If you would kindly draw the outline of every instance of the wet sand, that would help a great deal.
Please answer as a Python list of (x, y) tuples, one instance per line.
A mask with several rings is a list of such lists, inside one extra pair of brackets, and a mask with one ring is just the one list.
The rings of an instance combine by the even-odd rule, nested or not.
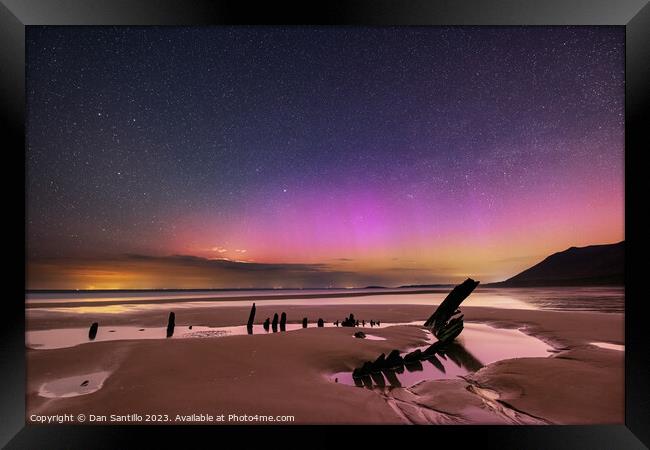
[[(27, 420), (31, 414), (168, 414), (172, 424), (176, 415), (206, 414), (293, 415), (298, 424), (467, 423), (492, 423), (619, 424), (624, 422), (624, 352), (590, 345), (590, 341), (624, 345), (623, 313), (567, 312), (464, 307), (466, 320), (508, 328), (518, 328), (549, 343), (558, 351), (549, 357), (510, 359), (491, 364), (464, 379), (427, 381), (410, 388), (394, 389), (385, 394), (332, 382), (329, 375), (348, 370), (395, 348), (401, 350), (425, 343), (425, 333), (416, 326), (374, 328), (371, 333), (387, 340), (351, 339), (349, 328), (311, 328), (276, 334), (188, 339), (95, 342), (57, 350), (27, 350)], [(391, 322), (425, 321), (434, 306), (404, 305), (294, 306), (281, 307), (293, 323), (307, 316), (312, 324), (319, 316), (328, 321), (340, 320), (352, 311), (356, 317)], [(168, 311), (142, 311), (131, 314), (28, 314), (28, 329), (42, 329), (90, 325), (96, 319), (103, 325), (159, 326), (166, 321)], [(239, 325), (246, 320), (250, 305), (243, 306), (176, 310), (176, 326), (190, 325), (219, 326)], [(37, 395), (43, 384), (51, 380), (105, 371), (110, 373), (99, 390), (89, 394), (65, 398), (47, 398)], [(280, 311), (278, 307), (258, 307), (256, 324)]]
[(446, 294), (451, 290), (447, 287), (440, 288), (392, 289), (388, 288), (379, 290), (370, 289), (366, 290), (323, 292), (287, 292), (275, 293), (267, 290), (255, 295), (249, 293), (237, 295), (193, 296), (188, 293), (186, 297), (159, 298), (155, 297), (148, 298), (106, 299), (97, 298), (90, 301), (86, 299), (62, 301), (45, 301), (29, 300), (26, 304), (26, 308), (69, 307), (82, 307), (90, 305), (100, 306), (133, 305), (157, 305), (175, 303), (186, 301), (197, 302), (227, 302), (236, 301), (249, 302), (253, 299), (262, 300), (298, 300), (332, 298), (347, 298), (375, 296), (419, 294)]

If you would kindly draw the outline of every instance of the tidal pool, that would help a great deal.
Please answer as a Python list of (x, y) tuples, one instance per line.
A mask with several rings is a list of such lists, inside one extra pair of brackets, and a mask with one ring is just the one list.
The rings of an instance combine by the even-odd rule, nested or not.
[(37, 395), (48, 398), (66, 398), (90, 394), (97, 391), (102, 388), (104, 382), (111, 373), (107, 371), (100, 371), (81, 375), (57, 379), (43, 384)]
[[(246, 325), (223, 327), (217, 327), (197, 326), (177, 325), (174, 330), (174, 334), (170, 338), (166, 337), (167, 327), (151, 327), (147, 328), (136, 326), (104, 326), (100, 324), (95, 339), (90, 340), (88, 336), (89, 328), (67, 328), (29, 331), (26, 334), (26, 346), (31, 349), (44, 350), (71, 347), (86, 343), (121, 340), (160, 339), (173, 339), (202, 338), (252, 334), (270, 334), (274, 333), (273, 329), (265, 330), (262, 325), (254, 325), (252, 333), (248, 332)], [(355, 331), (363, 330), (366, 334), (368, 340), (386, 340), (382, 337), (368, 334), (368, 330), (384, 328), (388, 326), (402, 324), (386, 324), (382, 323), (381, 327), (377, 326), (355, 327), (350, 327), (351, 337)], [(287, 323), (284, 330), (278, 325), (277, 332), (303, 330), (302, 323)], [(316, 323), (310, 323), (307, 328), (317, 328)], [(334, 327), (334, 323), (325, 323), (324, 327)]]

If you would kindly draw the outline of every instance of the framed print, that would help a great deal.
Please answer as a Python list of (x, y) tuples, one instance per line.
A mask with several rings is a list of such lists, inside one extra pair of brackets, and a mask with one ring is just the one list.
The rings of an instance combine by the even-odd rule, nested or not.
[(242, 439), (377, 443), (387, 437), (517, 448), (643, 448), (648, 445), (648, 362), (639, 278), (644, 218), (635, 216), (636, 197), (647, 191), (639, 160), (645, 147), (650, 11), (647, 2), (437, 2), (396, 4), (392, 2), (315, 3), (310, 8), (226, 2), (3, 1), (2, 12), (3, 109), (10, 171), (24, 174), (25, 196), (16, 201), (10, 243), (24, 235), (23, 268), (7, 278), (12, 290), (3, 307), (3, 444), (10, 448), (121, 448), (138, 438), (170, 444), (172, 439)]

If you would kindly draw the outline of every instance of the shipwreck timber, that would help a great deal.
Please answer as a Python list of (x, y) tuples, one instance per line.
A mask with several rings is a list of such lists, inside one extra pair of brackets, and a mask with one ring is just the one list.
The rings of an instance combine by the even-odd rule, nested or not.
[[(392, 350), (387, 358), (383, 352), (374, 362), (366, 361), (361, 367), (355, 368), (352, 375), (354, 379), (361, 379), (377, 372), (394, 370), (398, 372), (406, 365), (411, 365), (416, 371), (421, 360), (431, 360), (433, 364), (442, 367), (435, 354), (443, 355), (445, 347), (449, 346), (461, 333), (464, 327), (463, 316), (459, 308), (460, 304), (469, 296), (478, 285), (478, 281), (469, 278), (462, 283), (456, 286), (452, 290), (424, 324), (438, 340), (423, 351), (416, 350), (402, 357), (399, 350)], [(350, 319), (354, 320), (352, 314)]]

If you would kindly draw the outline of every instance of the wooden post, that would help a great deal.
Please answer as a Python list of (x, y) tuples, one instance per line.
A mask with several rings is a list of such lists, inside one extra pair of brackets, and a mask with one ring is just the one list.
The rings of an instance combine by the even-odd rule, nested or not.
[(93, 322), (95, 323), (92, 323), (89, 329), (89, 338), (90, 340), (94, 340), (96, 336), (98, 329), (98, 322)]
[(168, 320), (167, 331), (167, 336), (168, 338), (172, 336), (173, 336), (175, 325), (175, 314), (174, 312), (170, 312)]

